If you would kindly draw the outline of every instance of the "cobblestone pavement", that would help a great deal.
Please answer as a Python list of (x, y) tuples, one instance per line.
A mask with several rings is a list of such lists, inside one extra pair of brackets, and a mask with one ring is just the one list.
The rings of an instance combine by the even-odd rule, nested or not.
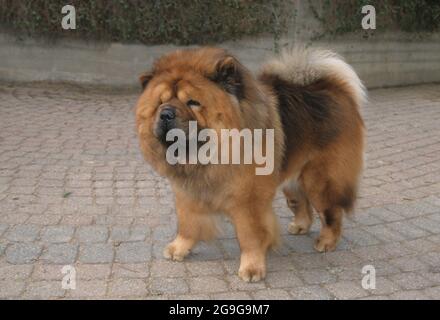
[[(343, 239), (336, 252), (320, 254), (313, 251), (312, 243), (320, 225), (316, 220), (311, 235), (297, 236), (288, 235), (286, 229), (291, 216), (282, 198), (278, 196), (275, 205), (282, 226), (283, 244), (279, 251), (269, 254), (267, 279), (250, 285), (237, 278), (239, 250), (231, 225), (224, 221), (224, 235), (213, 243), (201, 243), (184, 263), (163, 260), (161, 253), (166, 243), (172, 239), (176, 226), (172, 196), (167, 182), (155, 174), (141, 158), (135, 133), (133, 108), (138, 94), (123, 92), (106, 92), (63, 85), (15, 86), (4, 84), (0, 87), (0, 298), (151, 298), (155, 298), (310, 299), (384, 298), (399, 299), (440, 298), (440, 85), (428, 85), (370, 91), (371, 101), (364, 111), (368, 132), (367, 163), (356, 214), (352, 220), (346, 219)], [(63, 265), (75, 266), (77, 283), (75, 290), (64, 290), (61, 285)], [(366, 265), (374, 265), (376, 272), (376, 289), (362, 289), (362, 267)]]

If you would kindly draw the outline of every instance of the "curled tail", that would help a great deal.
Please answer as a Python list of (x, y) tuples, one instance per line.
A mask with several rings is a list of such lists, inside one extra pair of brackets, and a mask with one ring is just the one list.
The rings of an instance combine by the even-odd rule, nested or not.
[(304, 86), (311, 84), (321, 79), (327, 79), (338, 83), (340, 87), (350, 95), (359, 108), (366, 102), (366, 91), (362, 82), (351, 66), (345, 62), (343, 58), (337, 54), (329, 50), (315, 49), (296, 48), (284, 51), (280, 56), (270, 61), (263, 66), (262, 73), (276, 75), (282, 79), (291, 83)]

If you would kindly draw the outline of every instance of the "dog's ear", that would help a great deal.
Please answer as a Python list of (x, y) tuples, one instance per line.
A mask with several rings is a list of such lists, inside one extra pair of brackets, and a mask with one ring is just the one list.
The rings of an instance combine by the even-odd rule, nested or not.
[(218, 61), (216, 64), (214, 74), (212, 77), (212, 80), (220, 85), (224, 90), (240, 99), (244, 98), (243, 97), (243, 85), (241, 69), (240, 63), (232, 56), (226, 56)]
[(139, 77), (139, 80), (142, 87), (142, 89), (145, 89), (149, 82), (153, 77), (153, 72), (149, 71), (144, 73)]

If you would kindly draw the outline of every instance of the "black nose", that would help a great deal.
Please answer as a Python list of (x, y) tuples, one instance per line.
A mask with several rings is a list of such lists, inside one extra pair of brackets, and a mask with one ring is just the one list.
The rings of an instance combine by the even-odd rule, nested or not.
[(163, 121), (169, 121), (173, 120), (176, 116), (176, 110), (174, 107), (170, 106), (165, 106), (160, 112), (160, 119)]

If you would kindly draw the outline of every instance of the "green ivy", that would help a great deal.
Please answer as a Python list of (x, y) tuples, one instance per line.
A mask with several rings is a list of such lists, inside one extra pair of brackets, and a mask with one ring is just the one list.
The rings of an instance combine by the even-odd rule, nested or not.
[(309, 0), (309, 5), (314, 15), (325, 27), (325, 35), (337, 35), (359, 30), (363, 15), (360, 9), (365, 5), (373, 5), (376, 10), (376, 30), (380, 31), (395, 30), (407, 32), (432, 32), (440, 30), (440, 0), (346, 0), (342, 1), (322, 0)]
[[(125, 0), (0, 0), (0, 26), (2, 30), (21, 36), (41, 36), (54, 39), (63, 38), (71, 38), (151, 44), (206, 44), (238, 39), (249, 36), (268, 35), (273, 37), (275, 50), (278, 50), (278, 41), (286, 31), (296, 12), (293, 0)], [(378, 31), (397, 30), (412, 32), (431, 32), (440, 30), (440, 0), (298, 0), (307, 1), (315, 17), (320, 20), (325, 28), (325, 35), (336, 35), (359, 30), (362, 17), (361, 9), (363, 5), (370, 4), (376, 7), (376, 26)], [(76, 7), (77, 29), (66, 31), (61, 28), (61, 9), (66, 3)]]
[[(135, 42), (149, 44), (162, 44), (167, 43), (186, 44), (211, 43), (251, 36), (266, 34), (278, 37), (286, 30), (289, 17), (286, 7), (291, 0), (276, 0), (272, 1), (256, 0), (139, 0), (49, 0), (0, 0), (0, 23), (3, 29), (18, 35), (37, 36), (49, 37), (54, 39), (62, 37), (127, 42)], [(76, 9), (76, 23), (77, 29), (66, 31), (61, 29), (61, 8), (67, 4), (72, 4)]]

